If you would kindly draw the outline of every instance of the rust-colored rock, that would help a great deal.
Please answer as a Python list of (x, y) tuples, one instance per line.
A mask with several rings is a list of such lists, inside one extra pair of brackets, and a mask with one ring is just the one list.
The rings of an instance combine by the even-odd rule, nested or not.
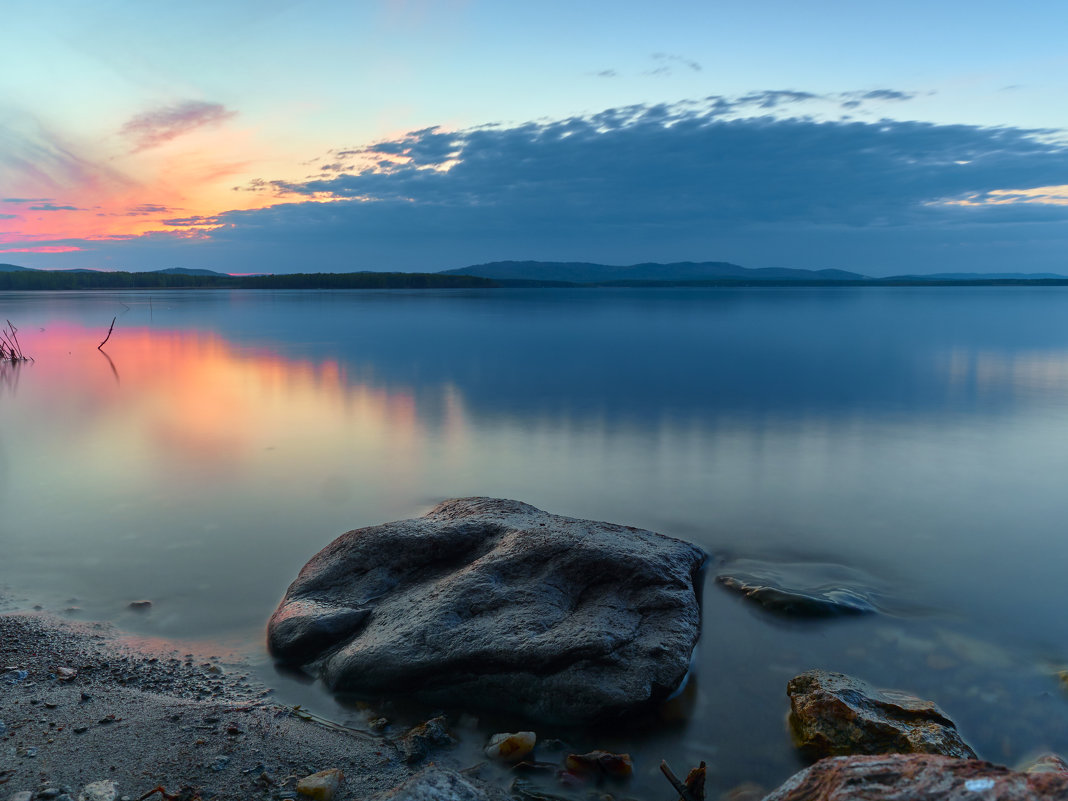
[(1037, 801), (1068, 800), (1068, 775), (1061, 773), (1022, 773), (979, 760), (967, 760), (927, 754), (891, 754), (827, 758), (796, 774), (766, 797), (763, 801)]
[(571, 754), (566, 757), (565, 766), (568, 771), (580, 775), (601, 775), (616, 778), (627, 778), (633, 773), (633, 766), (629, 754), (616, 754), (601, 750), (596, 750), (585, 754)]
[(841, 673), (813, 670), (796, 676), (788, 682), (787, 693), (791, 698), (790, 728), (796, 746), (813, 759), (833, 755), (907, 753), (937, 754), (973, 760), (977, 755), (961, 738), (953, 722), (933, 703), (900, 691), (876, 689), (864, 682)]

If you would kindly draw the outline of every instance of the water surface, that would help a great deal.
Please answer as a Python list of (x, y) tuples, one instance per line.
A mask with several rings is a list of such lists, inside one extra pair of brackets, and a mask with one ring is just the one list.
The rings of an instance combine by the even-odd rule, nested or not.
[[(552, 512), (646, 527), (696, 542), (720, 560), (740, 559), (833, 563), (869, 575), (889, 597), (889, 614), (800, 624), (766, 616), (709, 581), (704, 591), (704, 630), (693, 681), (665, 723), (611, 734), (565, 733), (579, 745), (627, 748), (638, 757), (637, 795), (664, 796), (655, 765), (665, 756), (680, 772), (704, 758), (714, 791), (750, 780), (772, 787), (798, 767), (783, 726), (786, 680), (807, 668), (831, 668), (937, 700), (984, 758), (1010, 763), (1041, 747), (1068, 751), (1068, 697), (1053, 673), (1068, 664), (1066, 477), (1068, 473), (1068, 292), (1058, 288), (925, 288), (368, 292), (0, 293), (0, 317), (13, 320), (33, 364), (0, 367), (0, 581), (18, 600), (86, 619), (107, 619), (146, 636), (212, 643), (249, 653), (285, 698), (337, 716), (352, 714), (313, 689), (272, 673), (262, 649), (263, 624), (303, 562), (338, 534), (352, 528), (422, 514), (440, 499), (473, 494), (518, 498)], [(147, 615), (126, 608), (141, 597), (154, 602)], [(116, 315), (116, 330), (102, 352), (96, 349)]]

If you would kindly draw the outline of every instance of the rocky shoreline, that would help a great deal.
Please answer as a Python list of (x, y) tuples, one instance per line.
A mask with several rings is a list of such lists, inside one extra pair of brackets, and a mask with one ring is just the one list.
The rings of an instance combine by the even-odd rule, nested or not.
[[(498, 708), (523, 719), (580, 727), (649, 710), (682, 685), (700, 625), (698, 577), (705, 554), (691, 544), (639, 529), (555, 516), (516, 501), (471, 497), (444, 502), (422, 518), (348, 532), (311, 559), (287, 593), (269, 625), (269, 644), (275, 655), (338, 688), (369, 682), (373, 689), (416, 697), (431, 717), (414, 726), (369, 718), (366, 728), (351, 727), (275, 701), (270, 688), (248, 675), (247, 665), (222, 665), (218, 659), (132, 649), (105, 624), (76, 624), (40, 613), (0, 614), (0, 799), (11, 801), (203, 801), (207, 799), (433, 801), (635, 801), (630, 780), (635, 767), (628, 753), (580, 751), (531, 731), (499, 732), (477, 748), (459, 747), (453, 725), (470, 715), (429, 713), (437, 701), (455, 710)], [(744, 784), (719, 796), (720, 801), (776, 801), (950, 799), (996, 801), (1068, 798), (1068, 764), (1054, 753), (1018, 770), (983, 762), (936, 703), (827, 670), (808, 670), (787, 682), (789, 733), (805, 767), (774, 790)], [(857, 613), (857, 592), (843, 596), (820, 568), (820, 590), (775, 585), (770, 571), (733, 576), (726, 585), (772, 613), (823, 617)], [(662, 762), (663, 792), (642, 797), (706, 801), (704, 761), (681, 780)], [(724, 733), (745, 721), (723, 721)]]

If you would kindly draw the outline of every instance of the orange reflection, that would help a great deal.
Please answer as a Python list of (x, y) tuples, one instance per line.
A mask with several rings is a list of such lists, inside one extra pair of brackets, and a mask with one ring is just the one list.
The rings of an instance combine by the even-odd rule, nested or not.
[(75, 454), (82, 465), (92, 464), (92, 479), (136, 482), (151, 473), (156, 478), (191, 474), (201, 477), (226, 475), (229, 480), (280, 481), (291, 487), (314, 479), (305, 468), (302, 475), (287, 475), (297, 465), (319, 465), (317, 493), (327, 476), (344, 475), (349, 482), (361, 472), (409, 471), (421, 461), (424, 435), (413, 395), (407, 391), (389, 391), (352, 381), (339, 362), (292, 359), (265, 349), (240, 349), (214, 333), (119, 327), (101, 353), (96, 347), (105, 332), (72, 326), (55, 326), (33, 336), (32, 351), (36, 361), (19, 387), (17, 401), (29, 414), (49, 416), (56, 448), (63, 451), (62, 461), (69, 464)]

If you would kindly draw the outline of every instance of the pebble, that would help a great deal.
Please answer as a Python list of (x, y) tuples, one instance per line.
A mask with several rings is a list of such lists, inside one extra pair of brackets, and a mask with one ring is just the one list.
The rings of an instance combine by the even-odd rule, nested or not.
[(32, 793), (28, 791), (21, 791), (17, 792), (10, 796), (8, 801), (31, 801), (32, 797)]
[(492, 735), (484, 751), (485, 755), (490, 758), (510, 762), (518, 761), (532, 752), (536, 743), (536, 733), (531, 731), (524, 731), (513, 733), (500, 733)]
[(150, 609), (152, 606), (152, 602), (148, 600), (140, 600), (136, 601), (129, 602), (129, 608), (135, 610), (141, 611)]
[(297, 792), (316, 801), (331, 801), (337, 792), (344, 777), (342, 771), (336, 768), (317, 772), (300, 780), (297, 785)]
[(225, 769), (230, 764), (230, 757), (219, 755), (209, 766), (212, 771), (219, 772)]
[(118, 797), (118, 786), (115, 781), (105, 780), (101, 780), (86, 785), (78, 797), (78, 801), (115, 801)]

